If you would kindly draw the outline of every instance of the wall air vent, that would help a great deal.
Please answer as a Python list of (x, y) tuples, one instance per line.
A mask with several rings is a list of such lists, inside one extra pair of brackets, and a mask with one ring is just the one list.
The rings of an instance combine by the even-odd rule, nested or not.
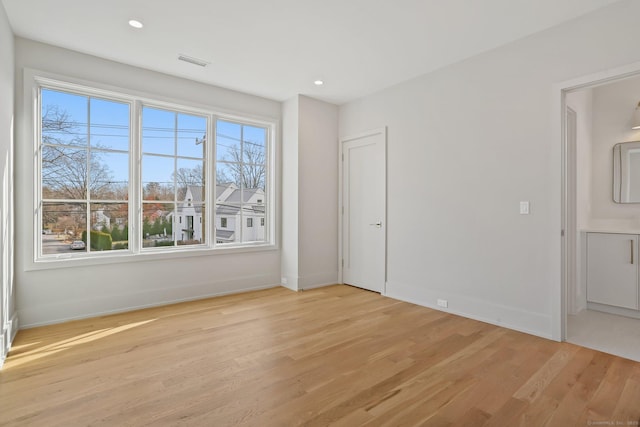
[(203, 67), (207, 67), (206, 66), (211, 63), (204, 60), (188, 56), (189, 55), (180, 54), (178, 57), (179, 60), (186, 62)]

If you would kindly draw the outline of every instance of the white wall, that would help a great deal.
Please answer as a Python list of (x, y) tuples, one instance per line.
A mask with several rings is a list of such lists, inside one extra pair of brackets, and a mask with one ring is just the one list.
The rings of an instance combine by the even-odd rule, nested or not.
[[(29, 260), (32, 256), (29, 242), (33, 233), (31, 207), (33, 190), (31, 149), (33, 142), (27, 139), (26, 124), (22, 113), (16, 122), (16, 231), (20, 237), (16, 242), (16, 278), (18, 285), (18, 309), (21, 325), (29, 326), (168, 302), (278, 285), (280, 281), (280, 250), (237, 254), (223, 254), (174, 259), (43, 270), (28, 270)], [(26, 67), (154, 95), (209, 106), (213, 108), (253, 116), (269, 117), (279, 120), (281, 116), (281, 103), (158, 73), (23, 39), (16, 38), (16, 92), (23, 94), (22, 71)], [(16, 111), (23, 112), (25, 108), (23, 96), (17, 96)]]
[[(386, 292), (389, 296), (435, 307), (437, 298), (448, 298), (450, 311), (543, 336), (556, 336), (557, 326), (552, 323), (554, 300), (560, 287), (561, 155), (561, 141), (554, 132), (557, 111), (554, 84), (640, 60), (637, 44), (640, 33), (635, 17), (640, 13), (640, 1), (621, 1), (608, 7), (532, 36), (347, 104), (340, 108), (340, 135), (349, 135), (388, 125), (388, 280)], [(520, 200), (531, 201), (531, 215), (519, 215)]]
[(299, 258), (298, 254), (299, 222), (298, 211), (299, 195), (298, 175), (299, 171), (298, 160), (298, 134), (299, 106), (298, 95), (284, 102), (282, 107), (283, 111), (282, 152), (282, 262), (281, 271), (282, 275), (281, 284), (293, 290), (298, 290), (299, 270), (298, 266)]
[(590, 227), (601, 228), (628, 229), (632, 231), (640, 231), (640, 204), (619, 204), (613, 202), (613, 177), (612, 173), (613, 157), (613, 146), (619, 142), (640, 141), (640, 130), (631, 130), (631, 122), (633, 113), (640, 99), (640, 76), (593, 88), (593, 143), (591, 159), (592, 181), (592, 193), (590, 223)]
[(291, 289), (297, 290), (306, 289), (337, 283), (338, 273), (338, 244), (337, 240), (338, 226), (338, 137), (338, 106), (301, 95), (299, 95), (283, 103), (283, 260), (282, 264), (283, 284)]
[(299, 231), (299, 287), (303, 289), (337, 283), (338, 273), (338, 112), (338, 106), (300, 95), (299, 100)]
[(15, 287), (13, 268), (13, 255), (14, 251), (13, 236), (13, 170), (12, 165), (14, 105), (14, 38), (3, 6), (0, 3), (0, 95), (0, 149), (0, 291), (0, 367), (9, 349), (10, 344), (17, 330)]

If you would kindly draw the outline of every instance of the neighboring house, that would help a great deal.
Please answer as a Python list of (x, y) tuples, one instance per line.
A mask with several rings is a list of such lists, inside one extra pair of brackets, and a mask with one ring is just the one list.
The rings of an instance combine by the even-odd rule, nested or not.
[[(228, 243), (237, 242), (241, 239), (246, 242), (265, 240), (265, 195), (262, 189), (241, 189), (233, 183), (226, 183), (216, 185), (216, 243)], [(179, 240), (202, 241), (203, 231), (202, 216), (203, 186), (188, 186), (185, 195), (184, 201), (178, 204), (175, 216), (170, 215), (175, 236)]]
[(92, 212), (92, 221), (94, 230), (101, 231), (106, 225), (106, 228), (111, 229), (111, 218), (103, 212), (105, 211), (101, 209)]

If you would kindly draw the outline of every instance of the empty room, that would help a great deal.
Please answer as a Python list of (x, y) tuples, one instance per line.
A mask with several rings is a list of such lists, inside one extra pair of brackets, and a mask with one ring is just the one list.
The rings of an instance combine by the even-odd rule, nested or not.
[(640, 164), (634, 157), (640, 150), (640, 0), (404, 0), (380, 2), (362, 0), (176, 1), (0, 0), (0, 426), (535, 426), (640, 425), (640, 190)]

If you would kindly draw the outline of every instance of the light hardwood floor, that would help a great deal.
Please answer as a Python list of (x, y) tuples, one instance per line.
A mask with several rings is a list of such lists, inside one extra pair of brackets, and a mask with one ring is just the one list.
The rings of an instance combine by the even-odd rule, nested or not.
[(361, 426), (457, 425), (462, 426), (544, 426), (633, 425), (640, 420), (640, 363), (565, 343), (558, 343), (391, 299), (348, 286), (333, 286), (297, 293), (281, 288), (191, 302), (21, 331), (0, 375), (0, 425), (33, 426), (137, 426), (150, 425), (233, 426), (237, 425), (270, 426)]

